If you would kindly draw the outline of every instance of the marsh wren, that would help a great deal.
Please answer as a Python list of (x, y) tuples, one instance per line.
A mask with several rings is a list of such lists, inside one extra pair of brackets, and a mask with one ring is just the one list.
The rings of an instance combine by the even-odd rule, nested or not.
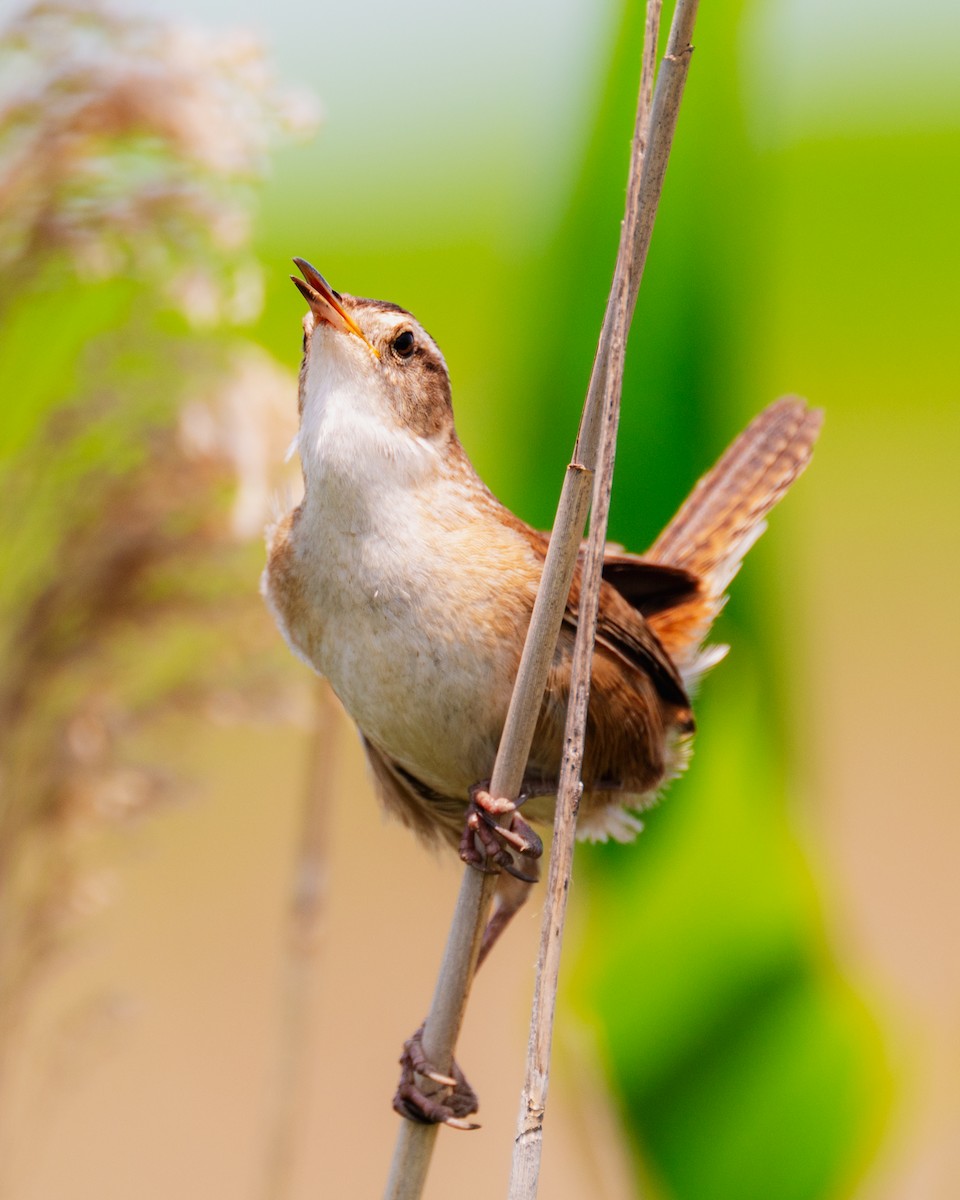
[[(545, 694), (523, 786), (523, 820), (510, 800), (490, 796), (487, 789), (549, 540), (501, 505), (475, 472), (455, 432), (448, 370), (438, 345), (411, 314), (394, 304), (339, 294), (305, 260), (295, 259), (304, 279), (291, 277), (308, 303), (299, 384), (299, 451), (305, 486), (303, 501), (272, 530), (264, 593), (290, 648), (327, 679), (358, 727), (384, 806), (426, 841), (450, 843), (474, 867), (502, 872), (481, 955), (486, 954), (535, 881), (540, 841), (527, 822), (551, 821), (560, 762), (580, 585), (578, 567)], [(807, 464), (823, 418), (798, 398), (783, 398), (761, 412), (702, 480), (643, 558), (611, 548), (605, 558), (592, 676), (578, 837), (629, 841), (641, 827), (637, 815), (687, 761), (694, 725), (688, 694), (727, 648), (702, 645), (744, 555), (765, 527), (765, 516)], [(407, 1047), (404, 1079), (394, 1107), (414, 1119), (463, 1124), (476, 1099), (457, 1071), (441, 1101), (421, 1095), (412, 1081), (414, 1070), (431, 1076), (415, 1038)]]

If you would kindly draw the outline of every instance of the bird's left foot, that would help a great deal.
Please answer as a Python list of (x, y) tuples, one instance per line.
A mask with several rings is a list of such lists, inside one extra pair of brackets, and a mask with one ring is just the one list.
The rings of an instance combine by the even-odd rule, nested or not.
[(499, 873), (500, 868), (523, 882), (537, 882), (537, 874), (523, 873), (515, 863), (514, 853), (531, 862), (531, 869), (536, 872), (535, 862), (543, 855), (543, 844), (539, 837), (517, 811), (518, 803), (507, 799), (494, 797), (483, 787), (479, 785), (471, 789), (464, 830), (460, 845), (460, 858), (466, 863), (485, 873)]
[[(393, 1108), (401, 1116), (421, 1124), (443, 1124), (461, 1130), (474, 1130), (481, 1126), (464, 1119), (478, 1109), (478, 1098), (455, 1061), (450, 1066), (451, 1075), (444, 1075), (436, 1071), (426, 1058), (422, 1045), (423, 1025), (406, 1041), (400, 1061), (402, 1070), (400, 1082), (393, 1100)], [(416, 1075), (432, 1082), (439, 1089), (428, 1095), (417, 1082)]]

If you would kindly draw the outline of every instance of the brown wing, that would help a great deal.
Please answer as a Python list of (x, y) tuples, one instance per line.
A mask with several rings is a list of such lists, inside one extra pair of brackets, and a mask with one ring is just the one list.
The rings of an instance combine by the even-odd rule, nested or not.
[[(689, 700), (679, 672), (645, 617), (646, 613), (655, 613), (682, 603), (697, 595), (700, 587), (697, 577), (683, 568), (661, 564), (623, 553), (617, 545), (605, 552), (597, 628), (597, 644), (626, 666), (649, 677), (664, 701), (689, 709)], [(504, 516), (527, 540), (538, 557), (545, 560), (550, 535), (532, 529), (504, 508)], [(564, 620), (569, 629), (576, 630), (582, 576), (583, 550), (576, 566)]]
[[(692, 731), (693, 725), (689, 701), (680, 673), (642, 613), (610, 582), (602, 583), (591, 684), (583, 778), (587, 790), (640, 793), (654, 789), (663, 778), (669, 730)], [(578, 562), (531, 755), (530, 775), (556, 780), (559, 769), (583, 565)], [(611, 548), (610, 557), (621, 582), (655, 612), (666, 603), (691, 595), (698, 584), (684, 569), (645, 562)], [(548, 537), (509, 517), (541, 560), (545, 557)]]
[(603, 579), (618, 591), (628, 603), (646, 617), (689, 601), (700, 593), (700, 582), (697, 576), (685, 569), (652, 561), (617, 550), (606, 551), (602, 571)]
[[(678, 670), (654, 633), (641, 612), (624, 598), (618, 590), (608, 584), (602, 584), (596, 638), (597, 645), (616, 657), (626, 669), (643, 672), (652, 682), (658, 695), (666, 702), (682, 708), (689, 708), (689, 700)], [(564, 619), (566, 624), (574, 631), (578, 623), (579, 594), (581, 581), (580, 570), (578, 565)]]

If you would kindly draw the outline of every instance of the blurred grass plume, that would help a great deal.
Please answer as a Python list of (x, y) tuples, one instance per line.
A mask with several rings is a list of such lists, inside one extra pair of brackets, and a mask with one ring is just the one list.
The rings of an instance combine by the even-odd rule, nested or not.
[(90, 862), (98, 831), (143, 812), (172, 788), (164, 772), (137, 762), (125, 745), (130, 733), (174, 703), (220, 718), (289, 711), (292, 698), (282, 676), (285, 660), (256, 596), (260, 536), (275, 478), (272, 472), (293, 432), (292, 379), (241, 330), (260, 310), (260, 270), (250, 246), (251, 205), (273, 139), (312, 130), (317, 110), (310, 99), (277, 88), (258, 44), (248, 36), (217, 37), (102, 5), (37, 3), (16, 16), (0, 35), (0, 367), (5, 396), (0, 431), (0, 485), (5, 501), (0, 540), (0, 1105), (5, 1068), (33, 988), (72, 931), (112, 894)]
[(125, 272), (161, 285), (187, 317), (205, 324), (227, 315), (243, 321), (258, 314), (256, 275), (249, 253), (250, 206), (240, 187), (254, 185), (264, 171), (268, 146), (276, 135), (310, 132), (318, 111), (308, 95), (280, 90), (273, 81), (259, 44), (249, 34), (213, 35), (99, 5), (56, 2), (34, 4), (13, 20), (0, 39), (3, 91), (0, 95), (0, 261), (6, 301), (54, 255), (62, 254), (81, 278), (107, 278)]

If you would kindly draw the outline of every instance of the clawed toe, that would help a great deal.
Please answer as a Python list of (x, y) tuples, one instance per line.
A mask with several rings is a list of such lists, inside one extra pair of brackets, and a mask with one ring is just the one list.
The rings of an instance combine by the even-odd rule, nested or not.
[(515, 812), (519, 806), (519, 802), (502, 797), (497, 797), (492, 794), (483, 785), (476, 785), (469, 790), (471, 804), (487, 813), (495, 815), (502, 815)]
[(543, 844), (541, 839), (524, 820), (515, 814), (509, 826), (496, 826), (496, 834), (516, 849), (521, 855), (534, 859), (541, 857), (543, 852)]
[(460, 846), (460, 858), (466, 863), (487, 874), (498, 874), (500, 868), (505, 867), (512, 863), (511, 854), (497, 841), (496, 822), (478, 809), (470, 809), (467, 814)]
[[(436, 1071), (426, 1058), (422, 1046), (422, 1025), (405, 1044), (400, 1063), (402, 1068), (401, 1077), (393, 1102), (394, 1111), (407, 1119), (424, 1124), (442, 1124), (461, 1130), (474, 1130), (481, 1126), (464, 1118), (478, 1110), (478, 1098), (455, 1062), (451, 1066), (451, 1075), (446, 1075)], [(439, 1086), (438, 1092), (427, 1095), (416, 1082), (417, 1074)]]
[[(466, 863), (485, 873), (497, 873), (502, 869), (523, 882), (537, 882), (537, 873), (529, 874), (519, 870), (509, 847), (524, 858), (534, 861), (544, 853), (542, 841), (529, 825), (518, 815), (516, 802), (494, 797), (482, 787), (471, 788), (470, 800), (460, 845), (460, 857)], [(501, 824), (498, 818), (505, 818)]]

